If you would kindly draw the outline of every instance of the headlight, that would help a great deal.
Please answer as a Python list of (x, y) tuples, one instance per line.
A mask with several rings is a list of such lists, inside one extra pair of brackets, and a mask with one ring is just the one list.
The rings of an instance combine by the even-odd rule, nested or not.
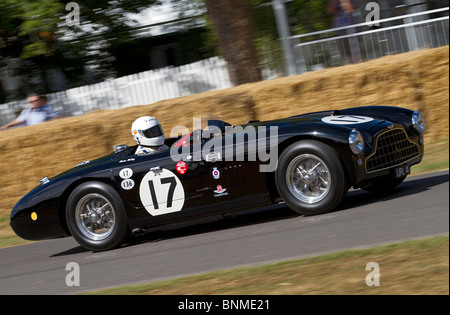
[(364, 148), (364, 140), (361, 133), (355, 129), (354, 129), (350, 132), (349, 137), (349, 144), (352, 152), (357, 155), (361, 154)]
[(422, 135), (424, 133), (425, 129), (425, 125), (423, 117), (418, 110), (415, 110), (413, 114), (412, 115), (412, 123), (414, 127), (419, 133), (419, 135)]

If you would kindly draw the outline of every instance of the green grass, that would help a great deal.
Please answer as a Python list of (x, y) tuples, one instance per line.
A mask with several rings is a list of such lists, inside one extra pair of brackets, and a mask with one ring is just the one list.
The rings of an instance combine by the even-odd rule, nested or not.
[(419, 164), (412, 167), (412, 174), (419, 174), (428, 173), (445, 169), (449, 169), (449, 139), (443, 139), (429, 144), (425, 144), (425, 154), (422, 162)]
[(16, 236), (12, 230), (9, 225), (9, 215), (2, 215), (4, 216), (0, 216), (0, 248), (2, 248), (12, 246), (29, 243), (29, 241), (24, 240), (17, 236)]
[[(253, 267), (238, 268), (230, 270), (213, 272), (165, 281), (113, 288), (100, 291), (84, 293), (98, 295), (253, 295), (341, 294), (346, 295), (360, 294), (377, 295), (400, 295), (449, 294), (449, 236), (441, 236), (427, 239), (415, 240), (360, 250), (349, 250), (332, 254)], [(371, 271), (366, 271), (366, 265), (370, 262), (376, 262), (380, 269), (380, 286), (366, 286), (366, 278)]]

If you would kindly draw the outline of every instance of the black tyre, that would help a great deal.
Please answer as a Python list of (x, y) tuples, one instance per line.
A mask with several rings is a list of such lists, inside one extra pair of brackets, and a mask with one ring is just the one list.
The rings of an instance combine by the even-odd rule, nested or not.
[(126, 213), (122, 202), (116, 191), (110, 186), (100, 182), (86, 182), (77, 187), (69, 196), (66, 208), (66, 219), (69, 230), (76, 241), (83, 247), (89, 250), (96, 251), (101, 251), (108, 250), (119, 247), (129, 232)]
[(281, 196), (289, 207), (298, 213), (305, 215), (313, 215), (325, 213), (333, 210), (339, 205), (345, 196), (348, 190), (347, 182), (344, 171), (336, 152), (332, 148), (321, 142), (310, 140), (306, 140), (297, 142), (291, 145), (281, 154), (275, 176), (277, 188)]

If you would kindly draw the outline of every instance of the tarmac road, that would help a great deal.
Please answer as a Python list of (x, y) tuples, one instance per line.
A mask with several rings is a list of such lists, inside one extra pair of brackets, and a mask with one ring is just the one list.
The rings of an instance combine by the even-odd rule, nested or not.
[[(274, 206), (259, 212), (253, 211), (233, 218), (173, 231), (155, 232), (137, 238), (131, 243), (113, 251), (95, 253), (84, 250), (71, 238), (34, 243), (0, 250), (0, 294), (70, 294), (107, 287), (165, 279), (246, 265), (253, 265), (304, 257), (354, 248), (363, 248), (381, 244), (436, 235), (449, 235), (449, 171), (419, 176), (411, 176), (389, 196), (379, 197), (360, 190), (350, 191), (344, 204), (332, 213), (310, 217), (297, 216), (284, 205)], [(74, 269), (65, 270), (69, 262), (77, 262), (80, 272), (80, 286), (66, 286), (66, 278)]]

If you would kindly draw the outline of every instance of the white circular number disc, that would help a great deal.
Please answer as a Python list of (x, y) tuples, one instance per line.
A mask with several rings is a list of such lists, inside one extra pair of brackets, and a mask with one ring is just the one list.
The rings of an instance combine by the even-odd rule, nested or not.
[(119, 176), (123, 179), (127, 179), (131, 178), (133, 174), (133, 170), (129, 168), (125, 168), (123, 169), (119, 172)]
[(322, 121), (326, 123), (333, 124), (343, 125), (356, 124), (366, 123), (374, 120), (372, 118), (364, 116), (355, 116), (351, 115), (347, 116), (345, 115), (341, 115), (339, 116), (330, 116), (324, 117), (323, 116)]
[(131, 179), (124, 179), (121, 183), (121, 185), (122, 189), (126, 190), (130, 190), (134, 188), (135, 184), (135, 182)]
[(139, 192), (141, 201), (145, 208), (152, 216), (156, 216), (176, 212), (181, 211), (183, 207), (185, 199), (185, 193), (181, 182), (174, 173), (166, 169), (162, 169), (161, 171), (150, 171), (145, 175), (140, 184)]

